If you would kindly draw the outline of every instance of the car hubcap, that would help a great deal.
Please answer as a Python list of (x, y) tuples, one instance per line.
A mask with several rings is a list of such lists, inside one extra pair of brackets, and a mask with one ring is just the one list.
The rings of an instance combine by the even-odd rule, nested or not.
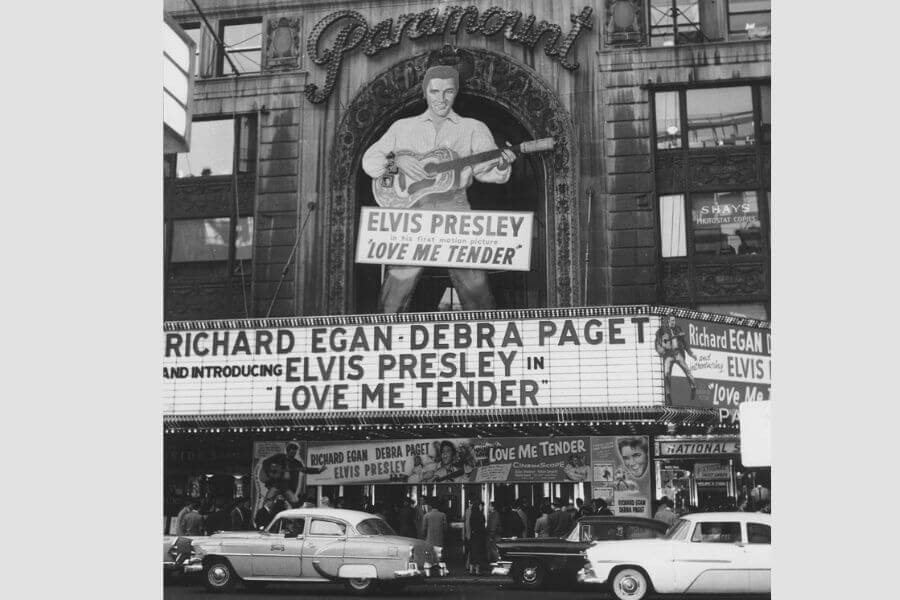
[(229, 574), (227, 568), (221, 565), (215, 565), (209, 572), (209, 581), (213, 584), (218, 586), (223, 584), (227, 582), (229, 578)]
[(537, 577), (537, 567), (528, 567), (523, 570), (523, 580), (529, 583), (533, 583)]
[(631, 574), (626, 574), (618, 582), (618, 588), (624, 596), (628, 596), (641, 595), (642, 587), (641, 581)]
[(367, 587), (369, 579), (350, 579), (350, 584), (355, 588), (359, 589), (363, 589)]

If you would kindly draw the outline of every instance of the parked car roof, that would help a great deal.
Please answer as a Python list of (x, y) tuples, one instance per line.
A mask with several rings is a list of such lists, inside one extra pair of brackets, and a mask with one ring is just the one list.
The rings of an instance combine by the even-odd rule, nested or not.
[(306, 516), (317, 516), (334, 517), (348, 522), (354, 526), (365, 519), (379, 518), (375, 515), (362, 511), (332, 508), (297, 508), (295, 509), (289, 509), (279, 512), (275, 517), (275, 519), (283, 517), (294, 518)]
[(578, 523), (603, 523), (626, 524), (632, 524), (665, 529), (669, 526), (661, 521), (654, 519), (644, 517), (613, 515), (615, 516), (603, 515), (586, 515), (577, 520)]
[(731, 512), (701, 512), (682, 515), (680, 518), (696, 522), (699, 521), (725, 521), (723, 520), (739, 521), (750, 520), (767, 524), (771, 524), (771, 514), (766, 513), (748, 512), (733, 511)]

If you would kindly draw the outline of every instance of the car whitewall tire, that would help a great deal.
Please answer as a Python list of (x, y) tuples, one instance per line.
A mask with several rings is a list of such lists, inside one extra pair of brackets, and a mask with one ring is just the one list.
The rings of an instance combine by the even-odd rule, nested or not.
[(610, 590), (614, 597), (620, 600), (641, 600), (646, 597), (650, 590), (650, 583), (644, 573), (637, 569), (631, 568), (625, 568), (617, 571), (613, 577), (610, 586)]
[(219, 592), (229, 591), (233, 589), (237, 581), (237, 577), (228, 561), (224, 559), (213, 559), (208, 562), (204, 569), (204, 584), (209, 591)]

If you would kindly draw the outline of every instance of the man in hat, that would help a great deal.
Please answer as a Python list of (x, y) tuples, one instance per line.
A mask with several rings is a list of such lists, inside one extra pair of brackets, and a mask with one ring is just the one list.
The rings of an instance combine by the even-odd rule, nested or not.
[[(385, 175), (393, 154), (395, 168), (413, 182), (427, 179), (425, 166), (416, 156), (398, 153), (405, 150), (421, 156), (440, 148), (448, 149), (461, 158), (497, 148), (492, 135), (485, 124), (475, 119), (462, 117), (453, 111), (452, 107), (459, 90), (459, 75), (455, 68), (448, 66), (433, 66), (425, 71), (422, 86), (428, 109), (420, 115), (399, 120), (392, 124), (385, 134), (366, 151), (362, 160), (362, 168), (372, 179), (378, 179)], [(471, 210), (465, 191), (475, 179), (482, 182), (503, 184), (509, 180), (511, 163), (517, 158), (511, 150), (504, 149), (500, 158), (462, 169), (455, 180), (455, 187), (447, 191), (427, 195), (419, 199), (411, 208), (427, 210)], [(387, 277), (382, 288), (380, 303), (384, 313), (402, 312), (407, 309), (423, 266), (387, 266)], [(493, 309), (494, 302), (485, 270), (471, 269), (449, 269), (449, 274), (464, 309)]]
[(566, 508), (566, 503), (560, 499), (556, 499), (553, 504), (554, 511), (548, 517), (548, 526), (550, 537), (559, 538), (565, 537), (571, 530), (574, 523), (574, 519), (572, 515)]

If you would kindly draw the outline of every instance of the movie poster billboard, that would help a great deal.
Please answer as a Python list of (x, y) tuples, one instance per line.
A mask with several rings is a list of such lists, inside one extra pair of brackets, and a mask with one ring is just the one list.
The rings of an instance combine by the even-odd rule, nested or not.
[(490, 483), (571, 482), (591, 481), (589, 437), (536, 437), (532, 438), (445, 438), (401, 440), (327, 442), (309, 442), (306, 463), (310, 469), (323, 469), (320, 473), (307, 475), (308, 485), (380, 484), (389, 483), (413, 484), (426, 483)]
[(264, 441), (254, 443), (251, 477), (252, 508), (254, 516), (268, 498), (274, 502), (276, 510), (286, 508), (288, 503), (296, 505), (302, 500), (306, 490), (308, 469), (303, 461), (306, 451), (306, 442), (290, 441)]
[(600, 498), (604, 499), (614, 514), (651, 517), (651, 482), (649, 444), (649, 436), (591, 436), (590, 441), (590, 455), (593, 478), (592, 485), (592, 499)]
[(772, 374), (771, 357), (771, 332), (767, 329), (745, 327), (707, 321), (663, 316), (654, 336), (654, 346), (663, 363), (663, 379), (667, 402), (669, 405), (717, 409), (721, 421), (735, 422), (738, 418), (738, 407), (743, 402), (769, 400)]

